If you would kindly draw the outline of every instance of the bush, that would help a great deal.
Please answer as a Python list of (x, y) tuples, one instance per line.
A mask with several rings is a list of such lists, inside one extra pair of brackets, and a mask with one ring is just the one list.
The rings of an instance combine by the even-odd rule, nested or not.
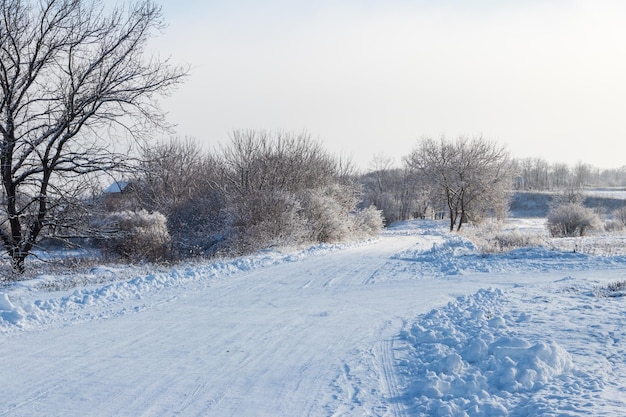
[(282, 245), (291, 245), (300, 243), (306, 239), (307, 230), (306, 225), (300, 214), (300, 203), (292, 193), (278, 191), (274, 192), (266, 192), (258, 191), (245, 196), (237, 198), (232, 201), (232, 227), (225, 250), (239, 254), (246, 254), (265, 248)]
[(625, 227), (626, 225), (626, 206), (624, 206), (617, 209), (613, 211), (613, 216), (615, 220), (621, 222)]
[(533, 247), (541, 246), (543, 244), (541, 237), (536, 234), (528, 233), (523, 233), (518, 230), (511, 231), (497, 233), (493, 239), (493, 244), (497, 247), (499, 251), (507, 251), (518, 248)]
[(354, 235), (360, 237), (370, 237), (378, 235), (382, 230), (384, 226), (384, 220), (382, 211), (373, 206), (370, 206), (355, 213), (352, 219), (353, 223)]
[(601, 228), (601, 222), (599, 216), (591, 209), (585, 207), (577, 203), (565, 203), (554, 208), (548, 213), (547, 222), (547, 227), (551, 236), (556, 237), (567, 237), (584, 236), (587, 231)]
[(626, 281), (615, 281), (617, 282), (612, 282), (605, 285), (606, 286), (601, 286), (594, 288), (593, 292), (596, 296), (601, 297), (622, 297), (626, 296)]
[(325, 243), (331, 242), (337, 242), (348, 239), (351, 235), (352, 231), (352, 227), (350, 215), (357, 203), (354, 191), (349, 187), (336, 184), (327, 187), (309, 190), (303, 195), (303, 215), (306, 219), (309, 231), (309, 241)]
[(481, 253), (500, 253), (509, 251), (520, 248), (535, 247), (542, 246), (544, 242), (541, 235), (531, 232), (523, 232), (516, 229), (507, 231), (501, 229), (501, 224), (495, 223), (487, 223), (480, 226), (466, 229), (463, 235), (471, 240)]
[[(173, 141), (145, 151), (142, 175), (136, 192), (141, 206), (165, 214), (170, 237), (171, 256), (178, 258), (220, 254), (235, 255), (248, 254), (268, 247), (299, 245), (305, 243), (334, 242), (374, 235), (381, 229), (380, 213), (374, 208), (356, 211), (361, 188), (353, 183), (354, 174), (350, 165), (326, 152), (318, 141), (311, 138), (309, 134), (273, 133), (261, 131), (234, 131), (231, 145), (224, 146), (219, 154), (200, 158), (198, 146), (189, 141), (182, 143)], [(132, 247), (110, 240), (110, 251), (124, 255), (131, 252)], [(119, 224), (119, 217), (111, 220)]]
[(607, 232), (619, 232), (623, 231), (626, 227), (624, 223), (618, 220), (610, 220), (605, 222), (604, 226), (604, 230)]
[(180, 258), (212, 255), (222, 249), (229, 225), (229, 215), (225, 198), (221, 192), (209, 191), (203, 196), (187, 200), (172, 208), (167, 220), (167, 226), (171, 236), (172, 257)]
[(103, 246), (105, 253), (118, 255), (129, 260), (137, 260), (154, 262), (167, 258), (169, 251), (170, 236), (167, 229), (165, 216), (158, 212), (150, 213), (145, 210), (138, 211), (124, 211), (111, 213), (104, 218), (103, 225), (110, 237), (105, 240)]

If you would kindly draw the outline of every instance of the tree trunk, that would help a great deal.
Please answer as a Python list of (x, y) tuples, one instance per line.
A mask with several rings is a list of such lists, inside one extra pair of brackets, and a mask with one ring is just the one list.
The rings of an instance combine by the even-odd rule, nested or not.
[(451, 207), (449, 210), (450, 224), (450, 232), (454, 231), (455, 223), (456, 223), (456, 219), (454, 211)]
[(467, 216), (465, 212), (465, 211), (462, 210), (460, 217), (459, 223), (457, 228), (457, 232), (461, 232), (460, 231), (462, 227), (463, 223), (467, 222)]
[(14, 273), (20, 275), (24, 274), (25, 270), (25, 255), (12, 253), (14, 254), (10, 254), (11, 258), (11, 266)]

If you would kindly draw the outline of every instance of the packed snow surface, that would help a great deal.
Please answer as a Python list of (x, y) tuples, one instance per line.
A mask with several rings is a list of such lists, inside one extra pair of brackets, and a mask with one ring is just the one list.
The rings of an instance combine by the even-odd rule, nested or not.
[(292, 253), (268, 252), (245, 258), (146, 270), (141, 267), (94, 267), (90, 271), (68, 275), (42, 275), (32, 280), (0, 284), (0, 416), (490, 416), (622, 416), (626, 407), (626, 298), (621, 283), (626, 279), (626, 256), (590, 256), (578, 252), (539, 248), (520, 249), (500, 254), (481, 255), (467, 239), (445, 232), (445, 223), (405, 222), (391, 228), (375, 241), (343, 246), (323, 245)]

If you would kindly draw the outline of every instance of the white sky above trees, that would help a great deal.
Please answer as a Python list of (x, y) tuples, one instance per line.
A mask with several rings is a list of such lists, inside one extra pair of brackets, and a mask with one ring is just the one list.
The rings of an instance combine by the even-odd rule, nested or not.
[(162, 0), (164, 16), (170, 27), (154, 43), (161, 55), (171, 55), (174, 62), (191, 64), (191, 77), (176, 93), (161, 102), (176, 126), (176, 136), (191, 136), (210, 147), (226, 141), (233, 129), (306, 130), (322, 140), (330, 151), (351, 157), (364, 170), (375, 155), (383, 153), (398, 160), (412, 149), (420, 137), (481, 136), (505, 145), (514, 157), (540, 157), (551, 162), (588, 163), (603, 168), (626, 166), (626, 2), (619, 0), (438, 0), (342, 1)]

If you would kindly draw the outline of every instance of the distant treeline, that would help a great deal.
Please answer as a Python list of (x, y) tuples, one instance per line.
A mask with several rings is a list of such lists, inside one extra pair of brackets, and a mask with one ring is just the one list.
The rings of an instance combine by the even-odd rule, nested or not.
[(513, 169), (515, 173), (514, 186), (516, 190), (549, 190), (578, 189), (588, 187), (626, 187), (626, 166), (615, 169), (601, 169), (582, 162), (572, 166), (562, 163), (550, 163), (540, 158), (526, 158), (522, 159), (513, 159)]
[[(382, 211), (387, 224), (400, 220), (428, 217), (443, 217), (448, 209), (447, 203), (432, 198), (433, 182), (411, 166), (411, 153), (403, 158), (400, 168), (392, 159), (382, 156), (377, 156), (373, 159), (369, 170), (360, 176), (360, 182), (363, 188), (362, 197), (363, 206), (373, 205)], [(600, 169), (584, 163), (579, 163), (573, 166), (562, 163), (550, 163), (540, 158), (510, 158), (507, 173), (511, 176), (509, 191), (566, 191), (570, 192), (590, 188), (626, 187), (626, 166), (616, 169)], [(493, 200), (498, 204), (487, 205), (484, 215), (497, 215), (497, 206), (502, 204), (502, 198)], [(544, 216), (548, 209), (547, 202), (539, 211)], [(467, 175), (461, 184), (471, 181)], [(513, 199), (513, 205), (517, 208), (519, 201)]]

